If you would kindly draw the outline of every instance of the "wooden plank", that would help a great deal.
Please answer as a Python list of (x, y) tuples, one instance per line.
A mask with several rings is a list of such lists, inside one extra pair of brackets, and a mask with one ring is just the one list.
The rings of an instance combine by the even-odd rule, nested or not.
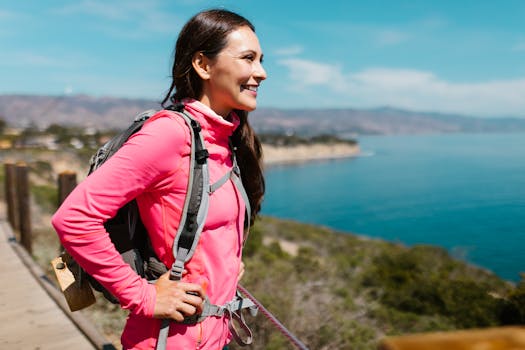
[(0, 255), (0, 282), (2, 286), (0, 290), (0, 335), (0, 349), (20, 349), (91, 350), (96, 349), (90, 342), (71, 321), (49, 296), (35, 279), (29, 270), (23, 263), (13, 249), (8, 241), (10, 237), (4, 229), (5, 225), (0, 225)]

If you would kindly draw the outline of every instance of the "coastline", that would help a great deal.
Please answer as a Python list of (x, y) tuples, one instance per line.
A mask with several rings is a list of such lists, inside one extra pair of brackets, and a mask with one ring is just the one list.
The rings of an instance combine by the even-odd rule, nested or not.
[(307, 145), (298, 145), (285, 147), (283, 146), (275, 146), (267, 144), (262, 144), (263, 152), (263, 161), (266, 166), (301, 163), (320, 160), (326, 160), (347, 158), (359, 156), (361, 151), (358, 144), (353, 145), (351, 144), (340, 142), (342, 143), (333, 143), (329, 144), (319, 143)]

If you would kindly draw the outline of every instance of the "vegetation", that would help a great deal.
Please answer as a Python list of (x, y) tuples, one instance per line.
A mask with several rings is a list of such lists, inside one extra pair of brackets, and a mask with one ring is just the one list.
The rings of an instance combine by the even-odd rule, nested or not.
[[(444, 249), (428, 246), (406, 246), (344, 234), (324, 228), (264, 217), (256, 225), (250, 237), (245, 256), (247, 271), (244, 284), (288, 325), (313, 349), (375, 349), (378, 339), (386, 335), (495, 326), (509, 324), (523, 324), (524, 298), (524, 281), (516, 288), (487, 271), (475, 268), (452, 258)], [(275, 342), (276, 333), (268, 323), (258, 317), (256, 322), (258, 338), (264, 345), (255, 349), (271, 349), (268, 344)], [(273, 349), (283, 349), (279, 341)]]
[(4, 117), (0, 116), (0, 134), (3, 134), (7, 125), (7, 122), (6, 122)]
[(278, 133), (264, 133), (258, 135), (262, 143), (277, 146), (289, 146), (304, 145), (320, 143), (324, 144), (345, 143), (354, 145), (358, 142), (354, 140), (344, 140), (334, 135), (324, 135), (324, 134), (311, 137), (308, 138), (299, 136), (294, 134), (290, 135)]

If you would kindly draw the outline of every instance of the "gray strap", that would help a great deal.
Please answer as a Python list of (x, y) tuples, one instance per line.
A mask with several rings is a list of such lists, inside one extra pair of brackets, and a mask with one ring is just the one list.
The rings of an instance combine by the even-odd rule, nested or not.
[(244, 346), (252, 344), (253, 340), (253, 335), (250, 328), (246, 323), (243, 316), (242, 312), (233, 312), (227, 309), (228, 321), (228, 326), (233, 338), (240, 346)]
[(236, 312), (240, 311), (244, 309), (249, 309), (251, 315), (254, 317), (258, 314), (258, 306), (251, 299), (243, 297), (237, 289), (235, 297), (234, 296), (233, 300), (223, 305), (216, 305), (211, 303), (207, 297), (205, 298), (202, 311), (200, 314), (186, 317), (183, 323), (188, 324), (194, 324), (203, 321), (207, 317), (213, 316), (220, 317), (227, 315), (227, 311)]
[(232, 170), (226, 172), (218, 181), (211, 185), (210, 184), (209, 193), (210, 194), (214, 193), (218, 188), (219, 188), (223, 185), (231, 178), (231, 174)]
[(211, 185), (210, 184), (209, 194), (212, 194), (229, 180), (231, 179), (235, 186), (239, 192), (244, 202), (245, 202), (246, 212), (247, 228), (243, 243), (246, 242), (251, 224), (251, 208), (248, 196), (244, 187), (242, 181), (240, 173), (240, 169), (237, 163), (235, 154), (233, 150), (232, 151), (233, 165), (231, 170), (223, 175), (218, 181)]
[[(181, 234), (185, 227), (186, 221), (188, 217), (188, 211), (192, 197), (190, 194), (194, 189), (192, 188), (194, 181), (194, 173), (196, 146), (194, 141), (195, 135), (191, 122), (193, 118), (186, 113), (179, 113), (188, 125), (191, 135), (191, 140), (190, 169), (188, 182), (187, 193), (180, 222), (173, 246), (173, 254), (175, 261), (172, 267), (172, 277), (176, 280), (180, 280), (182, 277), (183, 266), (192, 256), (195, 250), (201, 234), (207, 214), (209, 205), (209, 195), (208, 191), (209, 181), (209, 174), (207, 162), (202, 165), (202, 179), (201, 184), (202, 196), (200, 200), (198, 211), (196, 216), (197, 224), (197, 228), (190, 251), (178, 252), (179, 241)], [(199, 133), (200, 142), (204, 146), (203, 134)]]
[(258, 307), (253, 302), (253, 301), (247, 298), (243, 298), (237, 290), (236, 299), (225, 308), (226, 315), (228, 318), (228, 325), (233, 337), (239, 345), (243, 346), (250, 345), (253, 340), (253, 336), (251, 330), (245, 321), (243, 316), (242, 309), (249, 308), (251, 315), (255, 317), (257, 313)]
[[(218, 317), (226, 316), (229, 320), (229, 328), (235, 340), (241, 345), (247, 345), (252, 343), (252, 334), (242, 315), (242, 309), (249, 309), (251, 315), (255, 317), (258, 311), (258, 307), (251, 299), (241, 297), (238, 293), (232, 301), (221, 306), (211, 304), (207, 298), (206, 298), (204, 302), (202, 314), (184, 318), (183, 324), (193, 324), (201, 322), (207, 317), (213, 316)], [(167, 319), (162, 320), (156, 347), (157, 350), (165, 350), (167, 345), (167, 340), (169, 331), (169, 327), (171, 320)], [(244, 334), (246, 339), (242, 339), (239, 331), (235, 326), (232, 319), (236, 321), (240, 326), (241, 330)]]
[(250, 299), (246, 298), (239, 297), (235, 297), (232, 301), (224, 305), (220, 306), (212, 304), (207, 300), (205, 302), (203, 307), (203, 311), (199, 317), (203, 319), (206, 317), (212, 316), (216, 316), (220, 317), (225, 315), (226, 311), (229, 310), (232, 312), (237, 311), (244, 309), (249, 308), (253, 316), (255, 316), (257, 312), (257, 306)]
[(246, 211), (246, 217), (247, 223), (246, 234), (244, 235), (243, 246), (246, 241), (247, 237), (248, 237), (251, 224), (251, 208), (248, 196), (242, 182), (240, 171), (236, 160), (235, 153), (233, 153), (233, 166), (231, 174), (231, 178), (233, 182), (240, 194), (242, 198), (245, 203)]
[(170, 320), (168, 319), (163, 319), (161, 325), (161, 327), (159, 333), (158, 340), (157, 338), (156, 350), (166, 350), (167, 348), (167, 339), (168, 337)]

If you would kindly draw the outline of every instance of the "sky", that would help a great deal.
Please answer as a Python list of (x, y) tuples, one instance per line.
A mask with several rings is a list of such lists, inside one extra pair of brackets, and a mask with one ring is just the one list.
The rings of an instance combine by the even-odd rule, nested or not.
[(224, 8), (237, 12), (250, 20), (254, 25), (264, 53), (264, 66), (269, 76), (259, 89), (258, 106), (290, 109), (305, 108), (374, 108), (389, 107), (419, 111), (449, 113), (486, 117), (525, 116), (525, 0), (411, 0), (346, 0), (334, 1), (262, 0), (196, 1), (186, 0), (82, 0), (74, 1), (52, 0), (0, 0), (0, 94), (72, 95), (79, 94), (161, 100), (169, 86), (173, 50), (177, 35), (184, 23), (198, 11), (211, 8)]

